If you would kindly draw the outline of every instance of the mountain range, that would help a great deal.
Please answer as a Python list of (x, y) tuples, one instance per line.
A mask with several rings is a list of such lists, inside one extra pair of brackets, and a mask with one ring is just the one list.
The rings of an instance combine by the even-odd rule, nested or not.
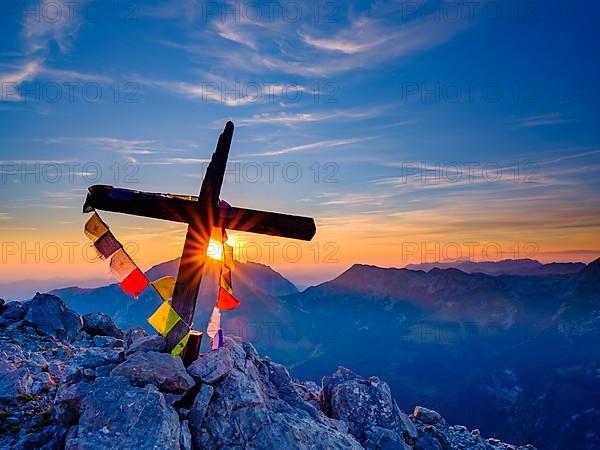
[[(294, 285), (269, 267), (251, 263), (236, 263), (233, 283), (236, 296), (242, 301), (241, 308), (223, 313), (225, 335), (238, 335), (253, 342), (261, 353), (268, 354), (288, 366), (296, 378), (317, 380), (321, 373), (331, 373), (341, 364), (360, 374), (374, 374), (388, 381), (402, 409), (409, 410), (419, 403), (438, 410), (452, 421), (479, 427), (484, 434), (515, 442), (530, 442), (541, 449), (600, 448), (600, 350), (595, 343), (600, 335), (600, 259), (588, 264), (541, 264), (532, 260), (466, 264), (466, 269), (429, 267), (423, 270), (383, 268), (356, 264), (334, 279), (299, 292)], [(120, 327), (142, 326), (161, 301), (149, 289), (135, 302), (114, 284), (94, 289), (68, 288), (52, 291), (80, 313), (100, 311), (111, 315)], [(201, 290), (195, 322), (200, 329), (204, 328), (216, 294), (217, 266), (208, 267)], [(176, 274), (179, 261), (173, 260), (154, 267), (147, 272), (150, 279)]]

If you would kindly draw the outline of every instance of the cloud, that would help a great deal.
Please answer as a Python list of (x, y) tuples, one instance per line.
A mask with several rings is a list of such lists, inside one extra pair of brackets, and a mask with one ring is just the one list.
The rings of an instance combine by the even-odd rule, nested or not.
[[(378, 1), (370, 8), (356, 15), (351, 7), (345, 9), (340, 6), (333, 21), (325, 26), (318, 26), (312, 13), (305, 11), (300, 20), (287, 20), (284, 13), (264, 14), (259, 20), (251, 20), (243, 15), (235, 17), (216, 14), (203, 17), (203, 30), (194, 27), (185, 43), (163, 43), (186, 51), (200, 58), (214, 69), (228, 71), (235, 69), (247, 73), (262, 74), (266, 73), (292, 75), (298, 77), (325, 77), (357, 70), (371, 69), (390, 61), (443, 44), (467, 27), (468, 18), (454, 22), (429, 20), (423, 21), (416, 15), (408, 19), (397, 1)], [(202, 3), (194, 3), (198, 16)]]
[(539, 115), (535, 115), (522, 118), (511, 121), (511, 123), (515, 125), (520, 128), (531, 128), (543, 126), (553, 125), (571, 122), (572, 120), (564, 118), (558, 111), (554, 113), (545, 114)]
[(317, 113), (313, 112), (305, 113), (289, 113), (283, 112), (276, 114), (267, 113), (257, 114), (247, 118), (241, 118), (236, 120), (236, 125), (241, 126), (254, 125), (261, 124), (290, 126), (298, 124), (336, 120), (362, 120), (378, 116), (384, 113), (390, 106), (383, 105), (371, 108), (350, 109), (346, 110), (339, 110), (329, 113)]
[(370, 139), (370, 137), (363, 138), (342, 139), (334, 140), (326, 140), (284, 148), (258, 153), (246, 154), (242, 156), (272, 156), (316, 150), (320, 150), (352, 144)]
[(69, 2), (61, 0), (43, 0), (37, 5), (36, 14), (27, 17), (23, 24), (23, 28), (22, 33), (25, 41), (26, 51), (29, 53), (44, 52), (49, 50), (50, 43), (54, 42), (62, 53), (66, 53), (70, 49), (74, 37), (81, 25), (81, 15), (72, 13), (72, 8), (73, 2)]

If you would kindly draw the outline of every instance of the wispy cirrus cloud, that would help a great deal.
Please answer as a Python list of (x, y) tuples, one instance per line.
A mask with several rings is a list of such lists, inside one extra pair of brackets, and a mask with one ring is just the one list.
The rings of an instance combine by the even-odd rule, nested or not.
[(363, 120), (379, 116), (383, 114), (392, 107), (390, 105), (378, 105), (380, 106), (334, 110), (333, 112), (316, 112), (294, 113), (283, 112), (277, 113), (264, 113), (256, 114), (250, 117), (236, 119), (237, 126), (257, 125), (261, 124), (270, 125), (280, 125), (291, 126), (299, 124), (317, 122), (338, 120), (343, 121)]
[(73, 10), (69, 7), (74, 3), (62, 0), (41, 0), (36, 13), (25, 17), (22, 32), (25, 43), (25, 48), (28, 53), (42, 52), (47, 51), (50, 43), (54, 42), (62, 53), (66, 53), (71, 47), (74, 38), (82, 22), (82, 15), (68, 13)]
[(328, 149), (349, 145), (364, 141), (373, 138), (369, 137), (365, 137), (361, 138), (341, 139), (324, 140), (316, 142), (283, 148), (257, 153), (252, 153), (241, 155), (244, 156), (277, 156), (286, 154)]
[(520, 128), (532, 128), (551, 125), (561, 124), (565, 123), (572, 122), (572, 120), (564, 117), (560, 112), (555, 112), (547, 114), (534, 115), (513, 120), (510, 123)]

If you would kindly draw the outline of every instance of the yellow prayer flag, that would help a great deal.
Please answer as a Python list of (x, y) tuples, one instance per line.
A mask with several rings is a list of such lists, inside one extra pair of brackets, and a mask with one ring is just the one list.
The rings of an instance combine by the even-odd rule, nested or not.
[(95, 241), (109, 230), (108, 226), (104, 223), (95, 211), (85, 225), (84, 231), (90, 240)]
[(174, 277), (167, 276), (156, 280), (152, 282), (153, 286), (163, 300), (164, 301), (168, 301), (172, 299), (176, 281)]
[(163, 302), (161, 306), (147, 319), (150, 324), (157, 330), (157, 332), (163, 336), (166, 336), (170, 331), (181, 319), (177, 312), (172, 308), (168, 302)]
[(181, 354), (181, 353), (187, 344), (187, 343), (189, 339), (190, 333), (187, 333), (176, 345), (171, 352), (171, 356), (175, 357)]
[(223, 248), (224, 262), (225, 266), (229, 267), (231, 269), (235, 268), (234, 267), (234, 252), (233, 254), (234, 249), (233, 246), (231, 246), (225, 243), (223, 243)]

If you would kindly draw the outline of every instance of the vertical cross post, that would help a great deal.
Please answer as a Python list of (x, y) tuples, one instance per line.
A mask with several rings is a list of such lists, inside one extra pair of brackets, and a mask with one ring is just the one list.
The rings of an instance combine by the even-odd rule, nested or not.
[(183, 320), (178, 323), (169, 333), (166, 338), (168, 351), (175, 347), (188, 331), (186, 324), (191, 326), (195, 310), (197, 298), (205, 266), (206, 254), (213, 226), (218, 218), (218, 203), (233, 135), (234, 125), (229, 120), (220, 136), (203, 180), (197, 204), (199, 219), (188, 225), (184, 247), (180, 263), (171, 306)]

